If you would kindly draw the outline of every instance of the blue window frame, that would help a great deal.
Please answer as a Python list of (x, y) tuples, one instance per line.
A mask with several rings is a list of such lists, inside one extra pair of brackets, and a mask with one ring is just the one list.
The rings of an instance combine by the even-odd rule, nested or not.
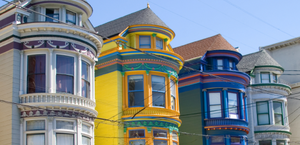
[(225, 141), (224, 136), (212, 136), (211, 139), (211, 144), (214, 145), (224, 145), (225, 143)]
[(229, 70), (234, 70), (234, 64), (232, 60), (229, 60), (228, 66), (229, 64)]
[(156, 49), (164, 50), (163, 49), (163, 39), (156, 37)]
[(145, 130), (144, 129), (140, 129), (138, 130), (129, 130), (129, 138), (144, 138), (145, 136)]
[(239, 117), (238, 112), (238, 95), (237, 93), (229, 92), (228, 93), (228, 106), (229, 114), (229, 118), (236, 119), (240, 118)]
[(151, 37), (149, 36), (139, 36), (139, 48), (151, 48)]
[(221, 100), (221, 92), (210, 92), (208, 93), (209, 101), (209, 110), (210, 118), (221, 118), (222, 116), (222, 111), (221, 107), (222, 109)]
[(230, 140), (230, 144), (233, 145), (240, 145), (241, 143), (241, 138), (239, 137), (231, 137)]
[(217, 59), (217, 69), (219, 70), (223, 70), (224, 68), (223, 59)]
[(151, 76), (152, 86), (152, 106), (155, 107), (165, 107), (165, 77), (161, 76), (157, 76), (153, 75)]
[(128, 76), (128, 104), (129, 102), (128, 106), (131, 107), (143, 107), (144, 105), (144, 84), (143, 75), (132, 75)]

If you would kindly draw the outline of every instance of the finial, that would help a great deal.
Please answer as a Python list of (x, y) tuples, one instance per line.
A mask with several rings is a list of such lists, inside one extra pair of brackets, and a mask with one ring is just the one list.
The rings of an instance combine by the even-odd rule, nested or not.
[(150, 8), (150, 6), (148, 2), (147, 4), (147, 8)]

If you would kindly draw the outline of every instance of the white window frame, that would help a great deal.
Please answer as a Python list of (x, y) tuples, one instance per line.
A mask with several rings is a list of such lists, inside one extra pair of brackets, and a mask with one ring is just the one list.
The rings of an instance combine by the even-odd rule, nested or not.
[[(73, 139), (74, 145), (77, 145), (77, 131), (78, 133), (77, 126), (77, 120), (75, 119), (71, 120), (69, 119), (59, 118), (55, 118), (54, 120), (53, 131), (54, 137), (53, 141), (54, 141), (56, 145), (57, 138), (57, 134), (72, 134), (74, 138)], [(74, 126), (73, 125), (73, 130), (63, 129), (56, 129), (56, 122), (59, 121), (64, 121), (73, 122)]]
[[(24, 145), (27, 145), (27, 134), (44, 134), (45, 136), (45, 145), (49, 144), (48, 143), (48, 133), (47, 135), (48, 127), (48, 122), (46, 118), (42, 118), (38, 117), (36, 118), (28, 118), (24, 119), (23, 134), (23, 139), (24, 139), (23, 141)], [(30, 131), (26, 131), (27, 123), (27, 121), (34, 121), (36, 120), (44, 120), (45, 122), (45, 129), (43, 130)]]
[[(93, 125), (83, 122), (82, 122), (81, 131), (81, 138), (84, 136), (90, 138), (91, 142), (91, 145), (93, 144)], [(85, 125), (86, 125), (90, 127), (90, 133), (89, 134), (82, 131), (83, 126), (82, 128), (82, 126)], [(77, 143), (80, 144), (82, 143)]]
[[(90, 60), (89, 60), (82, 55), (81, 58), (80, 63), (82, 63), (82, 61), (87, 62), (85, 63), (89, 64), (90, 68), (89, 66), (89, 76), (90, 90), (89, 89), (90, 93), (89, 91), (90, 95), (90, 99), (89, 97), (90, 100), (94, 100), (93, 96), (93, 92), (92, 87), (93, 89), (93, 83), (92, 78), (94, 77), (93, 74), (94, 72), (92, 68), (93, 66), (91, 65), (93, 65)], [(80, 64), (81, 68), (77, 68), (80, 69), (80, 84), (82, 79), (81, 77), (82, 73), (81, 75), (82, 70), (82, 66)], [(80, 96), (82, 96), (82, 91), (81, 91), (82, 87), (81, 85), (80, 89), (80, 93), (81, 93)]]

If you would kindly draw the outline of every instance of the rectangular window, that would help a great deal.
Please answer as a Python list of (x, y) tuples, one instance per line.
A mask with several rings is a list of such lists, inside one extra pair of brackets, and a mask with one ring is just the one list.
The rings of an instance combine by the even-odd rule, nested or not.
[(56, 129), (61, 129), (74, 130), (74, 122), (66, 121), (56, 121)]
[(270, 124), (269, 119), (269, 107), (268, 102), (258, 102), (256, 103), (257, 109), (257, 113), (258, 125), (268, 125)]
[(90, 80), (89, 82), (90, 78), (90, 65), (84, 61), (82, 61), (82, 75), (81, 73), (82, 77), (81, 75), (82, 81), (82, 97), (89, 98), (90, 98)]
[(56, 145), (74, 145), (74, 135), (72, 134), (61, 134), (57, 133), (56, 136)]
[(229, 118), (238, 119), (238, 109), (237, 94), (235, 93), (230, 93), (229, 91), (228, 96), (228, 106), (229, 114)]
[(171, 109), (173, 110), (177, 109), (175, 107), (176, 103), (175, 105), (176, 101), (176, 86), (175, 82), (171, 79), (170, 81), (171, 95)]
[(233, 63), (230, 59), (229, 64), (229, 69), (232, 70), (233, 70)]
[(129, 103), (129, 107), (139, 107), (144, 106), (144, 94), (143, 75), (130, 75), (132, 76), (128, 76), (128, 89)]
[(178, 136), (176, 132), (172, 132), (172, 140), (177, 141), (178, 141)]
[(82, 136), (82, 145), (91, 145), (91, 139), (88, 137)]
[(167, 138), (168, 137), (167, 134), (168, 136), (168, 131), (166, 130), (155, 129), (154, 131), (153, 129), (153, 136), (156, 138)]
[(46, 55), (30, 55), (32, 56), (28, 56), (28, 60), (27, 69), (28, 67), (27, 74), (27, 93), (45, 93), (45, 86), (46, 82), (45, 78), (45, 74), (46, 66), (45, 68), (46, 62)]
[(160, 76), (156, 76), (152, 75), (151, 77), (152, 83), (152, 106), (155, 107), (165, 107), (165, 77)]
[(66, 21), (68, 24), (72, 24), (76, 25), (76, 13), (70, 12), (72, 11), (67, 10), (66, 13)]
[(216, 92), (217, 93), (209, 93), (209, 110), (210, 118), (218, 118), (222, 117), (221, 104), (221, 94)]
[(225, 143), (224, 140), (224, 136), (212, 136), (211, 139), (211, 144), (224, 144)]
[(68, 93), (73, 94), (74, 90), (73, 85), (74, 87), (74, 58), (72, 57), (60, 55), (57, 55), (56, 60), (56, 92), (59, 93)]
[[(52, 18), (50, 18), (46, 17), (46, 22), (59, 22), (57, 21), (58, 19), (59, 21), (59, 9), (48, 9), (47, 7), (46, 11), (46, 15), (50, 17)], [(53, 19), (57, 19), (57, 20), (55, 20)]]
[(154, 145), (168, 145), (168, 141), (166, 140), (154, 140)]
[(129, 130), (129, 138), (141, 138), (145, 137), (145, 130)]
[(237, 145), (241, 143), (240, 138), (241, 137), (231, 137), (231, 144), (233, 144)]
[(276, 145), (285, 145), (285, 141), (283, 140), (276, 140)]
[(274, 115), (275, 125), (283, 125), (283, 115), (282, 111), (283, 113), (282, 108), (282, 103), (280, 102), (275, 102), (274, 100), (273, 105)]
[(263, 141), (259, 141), (259, 145), (272, 145), (272, 141), (270, 140), (261, 140)]
[(90, 134), (91, 132), (91, 126), (90, 126), (83, 124), (82, 125), (82, 132), (85, 133)]
[(141, 140), (131, 140), (129, 141), (129, 145), (145, 145), (145, 140), (143, 139), (139, 139)]
[(26, 121), (26, 131), (30, 131), (41, 130), (45, 130), (45, 120), (33, 120), (31, 121)]
[(223, 60), (221, 59), (217, 59), (217, 69), (219, 70), (223, 70)]
[(164, 50), (163, 49), (163, 39), (156, 37), (156, 49)]
[(27, 134), (27, 144), (25, 145), (45, 145), (45, 134)]
[(270, 83), (270, 73), (261, 73), (261, 83)]
[(149, 36), (139, 36), (139, 48), (151, 48), (151, 37)]
[(272, 73), (273, 81), (272, 79), (273, 83), (277, 83), (277, 74)]

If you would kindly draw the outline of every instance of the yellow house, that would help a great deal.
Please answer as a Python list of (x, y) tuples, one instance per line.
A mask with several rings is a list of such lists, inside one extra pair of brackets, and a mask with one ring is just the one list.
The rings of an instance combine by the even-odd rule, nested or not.
[[(181, 124), (178, 99), (178, 74), (184, 59), (173, 51), (170, 43), (176, 34), (148, 7), (144, 9), (117, 19), (99, 26), (95, 28), (104, 39), (104, 44), (100, 56), (96, 65), (95, 80), (95, 87), (96, 109), (98, 112), (98, 117), (113, 120), (118, 122), (99, 120), (95, 120), (95, 144), (100, 145), (108, 144), (119, 145), (179, 145), (178, 128)], [(132, 49), (133, 47), (151, 54), (151, 55)], [(165, 58), (161, 59), (154, 56)]]

